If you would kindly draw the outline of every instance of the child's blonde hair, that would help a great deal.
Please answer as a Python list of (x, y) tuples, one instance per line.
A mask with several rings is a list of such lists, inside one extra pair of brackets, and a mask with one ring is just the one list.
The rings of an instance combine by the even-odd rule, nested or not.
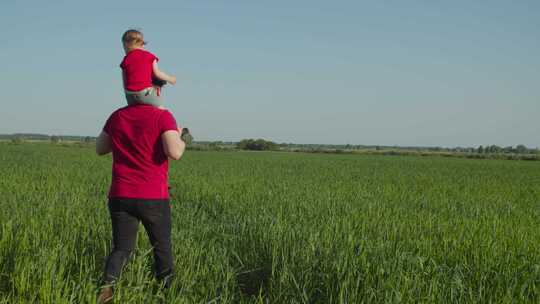
[(134, 29), (128, 29), (122, 36), (122, 41), (125, 48), (130, 50), (136, 48), (136, 47), (140, 47), (146, 44), (142, 32), (138, 30)]

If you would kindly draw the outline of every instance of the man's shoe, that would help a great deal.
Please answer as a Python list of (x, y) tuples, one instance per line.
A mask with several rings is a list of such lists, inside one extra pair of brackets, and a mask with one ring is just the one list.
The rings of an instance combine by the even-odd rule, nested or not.
[(113, 291), (112, 287), (103, 287), (101, 290), (100, 294), (98, 296), (97, 300), (97, 304), (102, 304), (111, 303), (111, 302), (113, 298)]

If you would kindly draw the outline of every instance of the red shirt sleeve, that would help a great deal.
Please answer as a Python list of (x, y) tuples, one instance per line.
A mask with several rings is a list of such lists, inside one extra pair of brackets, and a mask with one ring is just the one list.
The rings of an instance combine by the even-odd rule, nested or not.
[(175, 119), (174, 118), (170, 111), (166, 110), (164, 110), (160, 117), (159, 122), (160, 133), (162, 133), (169, 130), (173, 130), (177, 131), (178, 130), (178, 126)]
[(152, 64), (154, 61), (154, 60), (159, 61), (159, 58), (157, 56), (150, 52), (148, 52), (151, 56), (150, 55)]
[(109, 135), (111, 135), (112, 131), (113, 119), (113, 117), (115, 113), (114, 113), (110, 115), (105, 124), (103, 128), (103, 131)]
[(159, 61), (159, 58), (155, 55), (152, 53), (148, 51), (147, 50), (145, 54), (145, 58), (152, 64), (154, 61)]

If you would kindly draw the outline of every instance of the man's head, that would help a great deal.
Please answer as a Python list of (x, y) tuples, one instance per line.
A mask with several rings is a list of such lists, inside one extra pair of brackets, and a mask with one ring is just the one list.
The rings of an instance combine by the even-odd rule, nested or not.
[(133, 49), (142, 48), (146, 43), (143, 36), (142, 32), (138, 30), (134, 29), (128, 29), (122, 36), (122, 41), (124, 49), (127, 53)]

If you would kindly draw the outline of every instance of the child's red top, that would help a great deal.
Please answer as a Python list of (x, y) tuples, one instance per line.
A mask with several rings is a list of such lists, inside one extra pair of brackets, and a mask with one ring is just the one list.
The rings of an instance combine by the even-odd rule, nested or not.
[(120, 65), (123, 71), (124, 77), (124, 89), (131, 91), (139, 91), (152, 86), (152, 78), (153, 64), (154, 60), (158, 61), (159, 59), (153, 54), (143, 49), (134, 49), (125, 56)]

